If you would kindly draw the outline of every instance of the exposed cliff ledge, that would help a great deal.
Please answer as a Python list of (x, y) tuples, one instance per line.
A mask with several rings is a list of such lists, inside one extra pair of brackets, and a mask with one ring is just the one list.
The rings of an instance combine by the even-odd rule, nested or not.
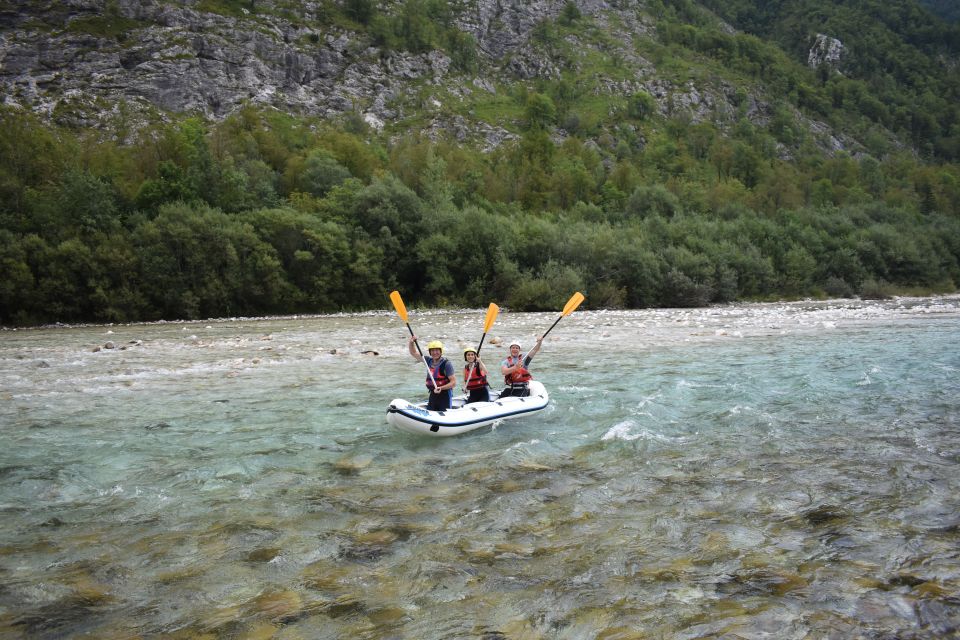
[[(162, 117), (164, 113), (196, 113), (219, 119), (247, 103), (272, 106), (286, 111), (327, 117), (358, 111), (373, 127), (415, 117), (422, 130), (484, 139), (490, 147), (511, 136), (504, 124), (445, 109), (443, 102), (476, 91), (492, 93), (511, 82), (561, 77), (560, 63), (532, 37), (540, 22), (561, 15), (567, 0), (478, 0), (457, 4), (456, 27), (473, 35), (480, 59), (477, 72), (466, 76), (453, 69), (450, 58), (439, 50), (417, 55), (373, 47), (367, 35), (320, 23), (321, 2), (283, 3), (266, 0), (251, 0), (254, 9), (232, 16), (200, 11), (201, 0), (46, 0), (0, 4), (0, 88), (6, 101), (62, 121), (94, 126), (110, 118), (142, 119)], [(684, 108), (694, 122), (731, 112), (737, 88), (721, 80), (708, 87), (687, 82), (678, 85), (658, 75), (655, 65), (638, 54), (631, 44), (635, 38), (653, 38), (654, 26), (643, 17), (641, 1), (578, 0), (577, 9), (609, 34), (603, 49), (574, 37), (571, 47), (615, 58), (626, 71), (617, 78), (596, 77), (596, 92), (625, 97), (643, 89), (653, 95), (661, 114)], [(763, 99), (750, 98), (749, 118), (762, 125), (770, 116)], [(833, 138), (830, 146), (845, 146)]]

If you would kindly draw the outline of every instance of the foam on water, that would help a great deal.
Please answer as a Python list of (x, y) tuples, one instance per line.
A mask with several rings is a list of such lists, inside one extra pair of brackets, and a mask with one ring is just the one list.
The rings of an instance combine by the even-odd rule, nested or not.
[[(551, 392), (552, 405), (543, 413), (449, 439), (422, 439), (392, 430), (384, 423), (385, 404), (395, 397), (423, 398), (423, 367), (406, 354), (406, 327), (391, 313), (0, 331), (0, 578), (0, 634), (14, 637), (263, 636), (273, 633), (299, 637), (615, 637), (633, 632), (655, 637), (825, 637), (929, 635), (960, 627), (960, 560), (956, 554), (960, 507), (960, 298), (811, 302), (674, 310), (578, 311), (558, 325), (531, 366)], [(422, 339), (442, 338), (451, 354), (479, 339), (485, 310), (410, 311), (411, 326)], [(556, 319), (556, 313), (518, 314), (503, 310), (483, 347), (484, 359), (495, 364), (507, 351), (497, 338), (532, 340)]]

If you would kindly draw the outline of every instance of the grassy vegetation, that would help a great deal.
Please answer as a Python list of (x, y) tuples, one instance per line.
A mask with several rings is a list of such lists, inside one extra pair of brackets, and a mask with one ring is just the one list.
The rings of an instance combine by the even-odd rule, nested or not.
[(107, 39), (115, 39), (122, 42), (130, 32), (144, 27), (146, 23), (116, 15), (103, 15), (101, 16), (84, 16), (73, 19), (66, 25), (66, 31), (70, 33), (85, 34)]

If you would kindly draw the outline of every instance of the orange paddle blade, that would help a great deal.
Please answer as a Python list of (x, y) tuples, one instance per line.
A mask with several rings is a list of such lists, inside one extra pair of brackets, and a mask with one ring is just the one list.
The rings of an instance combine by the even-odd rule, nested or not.
[(489, 305), (486, 316), (484, 326), (484, 333), (488, 332), (494, 323), (499, 312), (499, 308), (496, 304), (491, 302)]
[(395, 290), (389, 294), (389, 296), (400, 318), (406, 323), (408, 322), (408, 316), (406, 308), (399, 292)]
[(566, 304), (563, 310), (562, 316), (566, 316), (573, 312), (584, 300), (583, 294), (577, 291), (569, 300)]

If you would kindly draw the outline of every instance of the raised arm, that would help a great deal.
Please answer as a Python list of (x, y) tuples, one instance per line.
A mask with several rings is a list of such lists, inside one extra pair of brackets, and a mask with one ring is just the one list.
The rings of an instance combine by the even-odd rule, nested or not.
[(536, 344), (531, 350), (525, 357), (523, 362), (525, 366), (529, 365), (529, 361), (538, 353), (541, 347), (543, 338), (541, 335), (536, 338)]
[(411, 356), (416, 360), (422, 362), (423, 360), (418, 352), (415, 347), (415, 343), (417, 339), (415, 335), (410, 335), (408, 338), (408, 349)]

